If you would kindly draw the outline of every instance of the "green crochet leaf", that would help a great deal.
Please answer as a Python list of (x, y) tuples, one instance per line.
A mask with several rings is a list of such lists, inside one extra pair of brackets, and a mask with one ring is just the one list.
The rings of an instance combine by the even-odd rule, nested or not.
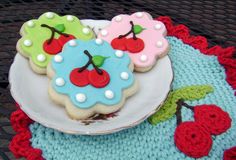
[(163, 106), (154, 114), (150, 117), (149, 118), (148, 120), (151, 124), (156, 125), (157, 123), (165, 121), (169, 119), (173, 116), (175, 115), (177, 105), (176, 103), (179, 99), (191, 101), (201, 99), (205, 97), (208, 93), (213, 92), (213, 87), (209, 85), (192, 85), (194, 86), (189, 86), (178, 89), (173, 91), (169, 93), (168, 97)]

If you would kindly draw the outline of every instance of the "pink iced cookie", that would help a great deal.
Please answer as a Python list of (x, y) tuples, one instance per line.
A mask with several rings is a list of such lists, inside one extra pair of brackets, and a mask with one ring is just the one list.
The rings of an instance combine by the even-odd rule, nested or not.
[(103, 39), (107, 41), (112, 45), (114, 49), (122, 50), (128, 53), (132, 60), (135, 66), (135, 71), (145, 72), (151, 69), (153, 65), (155, 65), (157, 59), (167, 54), (169, 49), (169, 45), (167, 40), (165, 37), (167, 33), (166, 29), (163, 23), (159, 21), (154, 20), (149, 13), (143, 12), (138, 12), (131, 15), (127, 15), (123, 14), (117, 16), (113, 18), (110, 25), (102, 29), (98, 35), (98, 38)]

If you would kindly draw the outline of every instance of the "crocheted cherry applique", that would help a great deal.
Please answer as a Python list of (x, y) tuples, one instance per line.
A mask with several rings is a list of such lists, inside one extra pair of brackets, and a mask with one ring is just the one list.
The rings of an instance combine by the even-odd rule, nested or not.
[[(50, 54), (54, 55), (60, 52), (65, 43), (71, 40), (76, 38), (74, 36), (69, 34), (63, 33), (65, 29), (65, 26), (62, 24), (60, 24), (54, 27), (52, 27), (46, 24), (42, 24), (41, 27), (43, 27), (48, 28), (51, 32), (51, 37), (48, 39), (44, 41), (43, 46), (44, 51)], [(60, 37), (57, 39), (54, 38), (55, 34), (56, 33), (60, 34)]]
[(208, 155), (211, 149), (212, 145), (212, 139), (210, 134), (200, 123), (192, 121), (184, 122), (182, 122), (181, 110), (183, 105), (185, 105), (185, 103), (181, 100), (180, 99), (177, 103), (176, 115), (177, 121), (177, 127), (174, 134), (174, 140), (177, 148), (188, 156), (195, 158), (199, 158)]
[(236, 146), (234, 147), (233, 147), (224, 151), (223, 160), (235, 160), (236, 158)]
[(195, 106), (194, 109), (194, 120), (198, 122), (205, 126), (209, 132), (213, 135), (218, 135), (223, 133), (228, 130), (231, 126), (231, 120), (228, 113), (224, 111), (219, 107), (215, 105), (201, 105), (199, 106)]
[[(131, 27), (130, 31), (123, 35), (119, 35), (116, 39), (115, 37), (111, 42), (111, 44), (114, 49), (123, 50), (123, 51), (127, 50), (131, 53), (137, 53), (143, 50), (144, 48), (144, 42), (141, 38), (137, 38), (136, 35), (140, 33), (144, 30), (146, 29), (139, 25), (134, 25), (132, 20), (131, 22), (130, 20)], [(128, 38), (125, 38), (132, 33), (134, 37), (126, 39)]]
[[(180, 151), (184, 153), (188, 156), (195, 158), (200, 158), (208, 155), (211, 149), (212, 144), (212, 140), (211, 135), (217, 135), (222, 133), (229, 129), (231, 125), (231, 120), (228, 114), (229, 113), (224, 112), (222, 109), (215, 105), (206, 105), (196, 106), (194, 107), (189, 105), (182, 100), (180, 99), (177, 103), (176, 115), (177, 121), (177, 127), (175, 131), (174, 138), (175, 143), (177, 147)], [(183, 122), (182, 123), (182, 119), (181, 112), (182, 106), (192, 110), (194, 113), (194, 117), (195, 121)]]
[[(95, 87), (98, 88), (102, 88), (106, 86), (110, 81), (110, 77), (108, 73), (103, 69), (99, 69), (100, 66), (102, 66), (106, 58), (108, 58), (109, 57), (98, 56), (100, 55), (95, 56), (91, 56), (91, 54), (86, 50), (85, 49), (84, 54), (88, 56), (89, 60), (88, 61), (83, 67), (79, 68), (75, 68), (70, 74), (70, 80), (73, 84), (77, 86), (82, 87), (86, 86), (90, 84)], [(91, 63), (94, 68), (95, 69), (93, 69), (89, 71), (87, 68)]]
[(212, 139), (210, 133), (202, 126), (199, 123), (195, 122), (183, 122), (178, 125), (175, 131), (174, 138), (175, 143), (178, 149), (184, 153), (188, 156), (195, 158), (199, 158), (208, 155), (211, 149), (212, 145)]
[(151, 124), (156, 125), (156, 124), (167, 120), (171, 118), (175, 115), (177, 106), (177, 102), (181, 99), (185, 101), (191, 101), (201, 99), (205, 97), (208, 94), (212, 92), (213, 92), (213, 90), (212, 86), (206, 85), (191, 85), (193, 86), (188, 86), (180, 88), (170, 92), (167, 99), (164, 104), (156, 113), (151, 116), (148, 120)]

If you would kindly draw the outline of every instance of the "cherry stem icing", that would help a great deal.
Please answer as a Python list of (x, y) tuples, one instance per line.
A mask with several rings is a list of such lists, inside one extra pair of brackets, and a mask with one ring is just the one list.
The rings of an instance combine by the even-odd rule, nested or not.
[(41, 27), (43, 27), (47, 28), (51, 30), (51, 36), (47, 43), (48, 44), (50, 44), (52, 41), (54, 37), (55, 33), (55, 32), (66, 37), (70, 36), (69, 35), (65, 33), (63, 33), (59, 31), (53, 27), (50, 26), (46, 24), (41, 24)]
[(194, 109), (194, 107), (189, 105), (186, 103), (181, 99), (179, 100), (178, 100), (176, 104), (177, 104), (176, 112), (175, 115), (176, 113), (177, 125), (178, 125), (182, 123), (182, 119), (181, 112), (182, 106), (183, 106), (193, 111)]
[(101, 75), (102, 74), (103, 74), (102, 70), (100, 69), (93, 63), (91, 54), (86, 50), (84, 50), (84, 54), (88, 56), (89, 59), (87, 63), (77, 71), (81, 72), (86, 69), (87, 69), (87, 67), (91, 64), (92, 64), (97, 73)]
[(137, 39), (136, 35), (134, 31), (134, 26), (133, 21), (130, 21), (131, 26), (131, 30), (130, 31), (123, 35), (119, 35), (118, 38), (119, 39), (127, 36), (132, 33), (133, 35), (133, 39), (136, 40)]

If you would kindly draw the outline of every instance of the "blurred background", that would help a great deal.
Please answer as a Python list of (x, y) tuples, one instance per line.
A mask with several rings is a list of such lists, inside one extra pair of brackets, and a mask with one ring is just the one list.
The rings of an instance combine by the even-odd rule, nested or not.
[(14, 134), (10, 126), (9, 117), (11, 113), (15, 108), (14, 101), (10, 95), (8, 83), (8, 74), (10, 66), (16, 53), (16, 42), (20, 37), (19, 32), (20, 28), (25, 21), (39, 17), (42, 13), (50, 11), (55, 12), (62, 15), (69, 14), (75, 15), (81, 19), (105, 19), (109, 20), (117, 14), (130, 14), (137, 11), (145, 11), (150, 13), (154, 18), (160, 16), (170, 16), (176, 24), (184, 24), (190, 28), (193, 35), (201, 35), (206, 37), (210, 45), (220, 45), (225, 47), (232, 46), (236, 46), (236, 0), (208, 1), (199, 0), (197, 1), (185, 0), (181, 1), (173, 0), (137, 0), (135, 1), (119, 0), (114, 1), (110, 0), (32, 0), (1, 0), (0, 3), (0, 160), (14, 159), (8, 149), (9, 142)]

